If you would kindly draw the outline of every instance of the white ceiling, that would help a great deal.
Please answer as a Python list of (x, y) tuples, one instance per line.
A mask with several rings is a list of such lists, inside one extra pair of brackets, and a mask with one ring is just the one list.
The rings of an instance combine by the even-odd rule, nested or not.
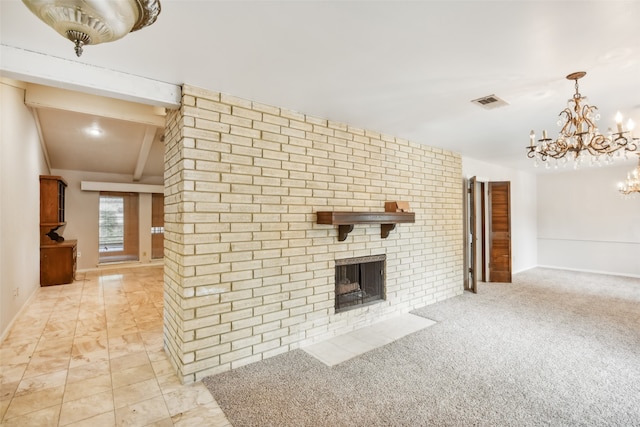
[[(51, 165), (56, 169), (80, 170), (103, 173), (113, 173), (125, 175), (134, 175), (145, 135), (146, 126), (133, 122), (56, 109), (39, 109), (38, 114), (43, 137), (46, 142)], [(140, 176), (162, 176), (164, 171), (163, 148), (160, 138), (161, 130), (153, 128), (152, 150), (147, 154)], [(84, 130), (94, 128), (104, 131), (101, 135), (93, 136)], [(118, 146), (117, 153), (113, 153), (113, 146)]]
[[(535, 172), (524, 152), (530, 130), (557, 132), (557, 116), (574, 92), (574, 85), (564, 77), (575, 70), (588, 72), (580, 82), (580, 92), (599, 108), (601, 130), (614, 125), (613, 117), (618, 110), (640, 125), (640, 1), (354, 1), (213, 1), (161, 0), (162, 11), (156, 23), (113, 43), (85, 47), (83, 57), (76, 59), (72, 44), (34, 17), (19, 0), (0, 0), (0, 40), (2, 44), (173, 84), (189, 84), (405, 138), (416, 142), (460, 152), (465, 156)], [(126, 136), (112, 138), (112, 150), (84, 144), (87, 135), (70, 130), (96, 118), (59, 110), (59, 114), (39, 113), (53, 168), (68, 168), (64, 152), (76, 147), (88, 147), (86, 159), (78, 161), (90, 169), (105, 167), (105, 158), (115, 151), (122, 164), (113, 164), (113, 172), (133, 174), (142, 144), (130, 145), (144, 136), (144, 125), (104, 120), (104, 124), (121, 124), (112, 130)], [(493, 93), (510, 104), (490, 111), (474, 105), (470, 101)], [(161, 171), (162, 153), (151, 149), (143, 176)]]

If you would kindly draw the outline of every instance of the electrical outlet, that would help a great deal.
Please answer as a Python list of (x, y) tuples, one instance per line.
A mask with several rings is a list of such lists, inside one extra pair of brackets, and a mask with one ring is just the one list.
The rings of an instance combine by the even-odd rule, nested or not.
[(13, 297), (16, 298), (19, 296), (19, 287), (16, 287), (13, 292)]
[(77, 254), (77, 258), (81, 258), (81, 256), (82, 256), (80, 251), (78, 251)]

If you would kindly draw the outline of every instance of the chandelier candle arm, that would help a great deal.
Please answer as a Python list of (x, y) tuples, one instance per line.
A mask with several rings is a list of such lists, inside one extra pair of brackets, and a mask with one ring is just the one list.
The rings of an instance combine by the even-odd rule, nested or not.
[(558, 138), (554, 140), (548, 138), (546, 130), (543, 130), (542, 138), (536, 142), (534, 130), (530, 134), (530, 144), (527, 148), (527, 157), (535, 160), (536, 167), (538, 161), (546, 161), (550, 158), (557, 160), (571, 158), (576, 162), (575, 167), (581, 161), (583, 156), (590, 156), (598, 162), (601, 155), (607, 163), (612, 161), (613, 154), (625, 152), (637, 152), (640, 140), (632, 135), (633, 121), (629, 122), (626, 131), (623, 125), (623, 118), (620, 112), (616, 115), (617, 133), (609, 131), (610, 135), (606, 136), (599, 132), (595, 122), (600, 119), (597, 113), (597, 107), (588, 105), (585, 98), (579, 92), (578, 80), (586, 75), (586, 72), (576, 72), (570, 74), (565, 78), (575, 81), (575, 94), (568, 102), (568, 106), (560, 112), (559, 124), (561, 128)]

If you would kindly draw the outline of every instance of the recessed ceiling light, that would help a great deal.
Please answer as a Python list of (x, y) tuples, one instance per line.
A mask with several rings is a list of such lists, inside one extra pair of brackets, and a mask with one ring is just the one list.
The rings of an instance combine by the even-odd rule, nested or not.
[(98, 127), (94, 126), (91, 127), (87, 128), (86, 127), (85, 131), (87, 134), (94, 137), (98, 137), (102, 135), (103, 134), (103, 130)]

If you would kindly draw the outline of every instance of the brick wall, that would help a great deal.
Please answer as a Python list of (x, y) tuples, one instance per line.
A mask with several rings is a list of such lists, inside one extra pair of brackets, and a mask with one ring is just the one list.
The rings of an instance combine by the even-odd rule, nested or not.
[[(165, 147), (165, 346), (182, 381), (187, 382), (267, 358), (376, 321), (462, 293), (463, 272), (462, 187), (461, 157), (457, 154), (311, 116), (185, 85), (181, 110), (169, 113)], [(334, 314), (334, 259), (387, 254), (386, 301), (338, 314)], [(380, 238), (380, 225), (357, 225), (344, 242), (337, 241), (337, 226), (315, 224), (318, 210), (384, 211), (384, 201), (407, 200), (416, 215), (416, 224), (399, 224), (385, 240)]]

